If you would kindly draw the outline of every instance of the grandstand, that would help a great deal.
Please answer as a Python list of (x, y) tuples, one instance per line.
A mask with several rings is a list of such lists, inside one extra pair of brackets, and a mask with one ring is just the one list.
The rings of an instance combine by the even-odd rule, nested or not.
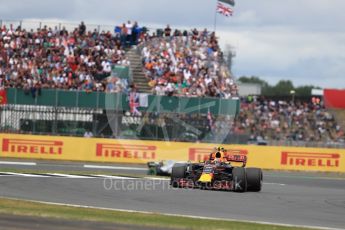
[[(280, 100), (253, 101), (249, 102), (243, 101), (239, 112), (238, 90), (236, 83), (230, 72), (224, 63), (216, 35), (206, 30), (199, 31), (195, 29), (190, 31), (166, 33), (161, 28), (155, 33), (149, 33), (145, 27), (141, 27), (136, 23), (113, 27), (66, 23), (47, 26), (41, 22), (36, 29), (30, 28), (25, 21), (18, 24), (1, 23), (0, 46), (1, 53), (0, 64), (1, 87), (7, 89), (8, 97), (8, 105), (0, 106), (2, 131), (11, 132), (82, 136), (87, 131), (92, 131), (95, 137), (135, 138), (161, 140), (236, 143), (246, 143), (250, 140), (272, 145), (324, 146), (333, 147), (344, 146), (344, 124), (335, 121), (345, 121), (344, 110), (326, 110), (320, 105)], [(107, 106), (107, 100), (116, 104)], [(129, 37), (128, 28), (133, 32)]]
[(315, 104), (311, 102), (292, 101), (276, 100), (272, 99), (270, 100), (259, 100), (251, 102), (243, 101), (241, 111), (235, 122), (236, 129), (243, 129), (245, 133), (249, 133), (252, 140), (265, 140), (271, 145), (289, 145), (312, 146), (343, 146), (344, 142), (344, 136), (343, 129), (337, 122), (337, 117), (333, 116), (331, 111), (327, 110), (320, 104)]
[(174, 95), (181, 96), (214, 97), (229, 98), (238, 96), (236, 85), (227, 67), (223, 62), (222, 55), (217, 39), (214, 34), (206, 30), (198, 32), (195, 28), (191, 33), (186, 32), (185, 35), (158, 37), (149, 40), (142, 44), (142, 54), (145, 76), (150, 82), (152, 88), (152, 92), (158, 95)]

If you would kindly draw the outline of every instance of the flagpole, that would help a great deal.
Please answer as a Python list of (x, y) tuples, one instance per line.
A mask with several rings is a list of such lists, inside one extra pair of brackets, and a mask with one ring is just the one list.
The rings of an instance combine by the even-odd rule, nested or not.
[(217, 18), (217, 6), (218, 0), (216, 0), (216, 5), (214, 19), (214, 31), (216, 34), (216, 30)]

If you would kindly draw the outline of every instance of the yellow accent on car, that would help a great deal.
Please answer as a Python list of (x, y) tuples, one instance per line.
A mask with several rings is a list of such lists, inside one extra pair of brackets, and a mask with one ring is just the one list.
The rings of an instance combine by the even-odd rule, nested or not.
[(212, 176), (209, 174), (202, 174), (199, 179), (198, 181), (201, 182), (206, 183), (207, 182), (211, 182), (212, 180)]

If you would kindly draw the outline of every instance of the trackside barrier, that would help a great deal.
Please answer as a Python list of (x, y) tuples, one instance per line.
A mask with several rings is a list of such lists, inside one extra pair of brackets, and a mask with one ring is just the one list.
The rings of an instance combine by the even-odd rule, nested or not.
[[(40, 159), (81, 161), (131, 163), (145, 163), (148, 161), (159, 161), (168, 159), (182, 161), (202, 161), (208, 156), (215, 144), (184, 143), (180, 142), (166, 142), (134, 140), (124, 140), (70, 137), (50, 136), (23, 135), (17, 134), (0, 134), (0, 157), (8, 157), (28, 159)], [(230, 154), (237, 154), (246, 155), (248, 159), (247, 167), (260, 167), (264, 169), (291, 170), (313, 171), (336, 172), (345, 172), (345, 149), (308, 148), (292, 147), (274, 147), (242, 145), (223, 145), (224, 148), (228, 149)]]

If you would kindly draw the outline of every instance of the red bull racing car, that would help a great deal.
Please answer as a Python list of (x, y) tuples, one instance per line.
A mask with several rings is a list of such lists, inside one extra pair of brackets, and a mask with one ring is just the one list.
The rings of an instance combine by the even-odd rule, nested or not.
[[(263, 177), (261, 168), (246, 168), (247, 157), (244, 155), (227, 155), (222, 151), (218, 151), (210, 155), (210, 159), (200, 163), (177, 163), (173, 166), (171, 176), (171, 185), (174, 187), (195, 188), (219, 190), (225, 190), (239, 192), (243, 192), (250, 191), (257, 192), (261, 191)], [(238, 162), (243, 164), (239, 166), (233, 166), (231, 162)]]

